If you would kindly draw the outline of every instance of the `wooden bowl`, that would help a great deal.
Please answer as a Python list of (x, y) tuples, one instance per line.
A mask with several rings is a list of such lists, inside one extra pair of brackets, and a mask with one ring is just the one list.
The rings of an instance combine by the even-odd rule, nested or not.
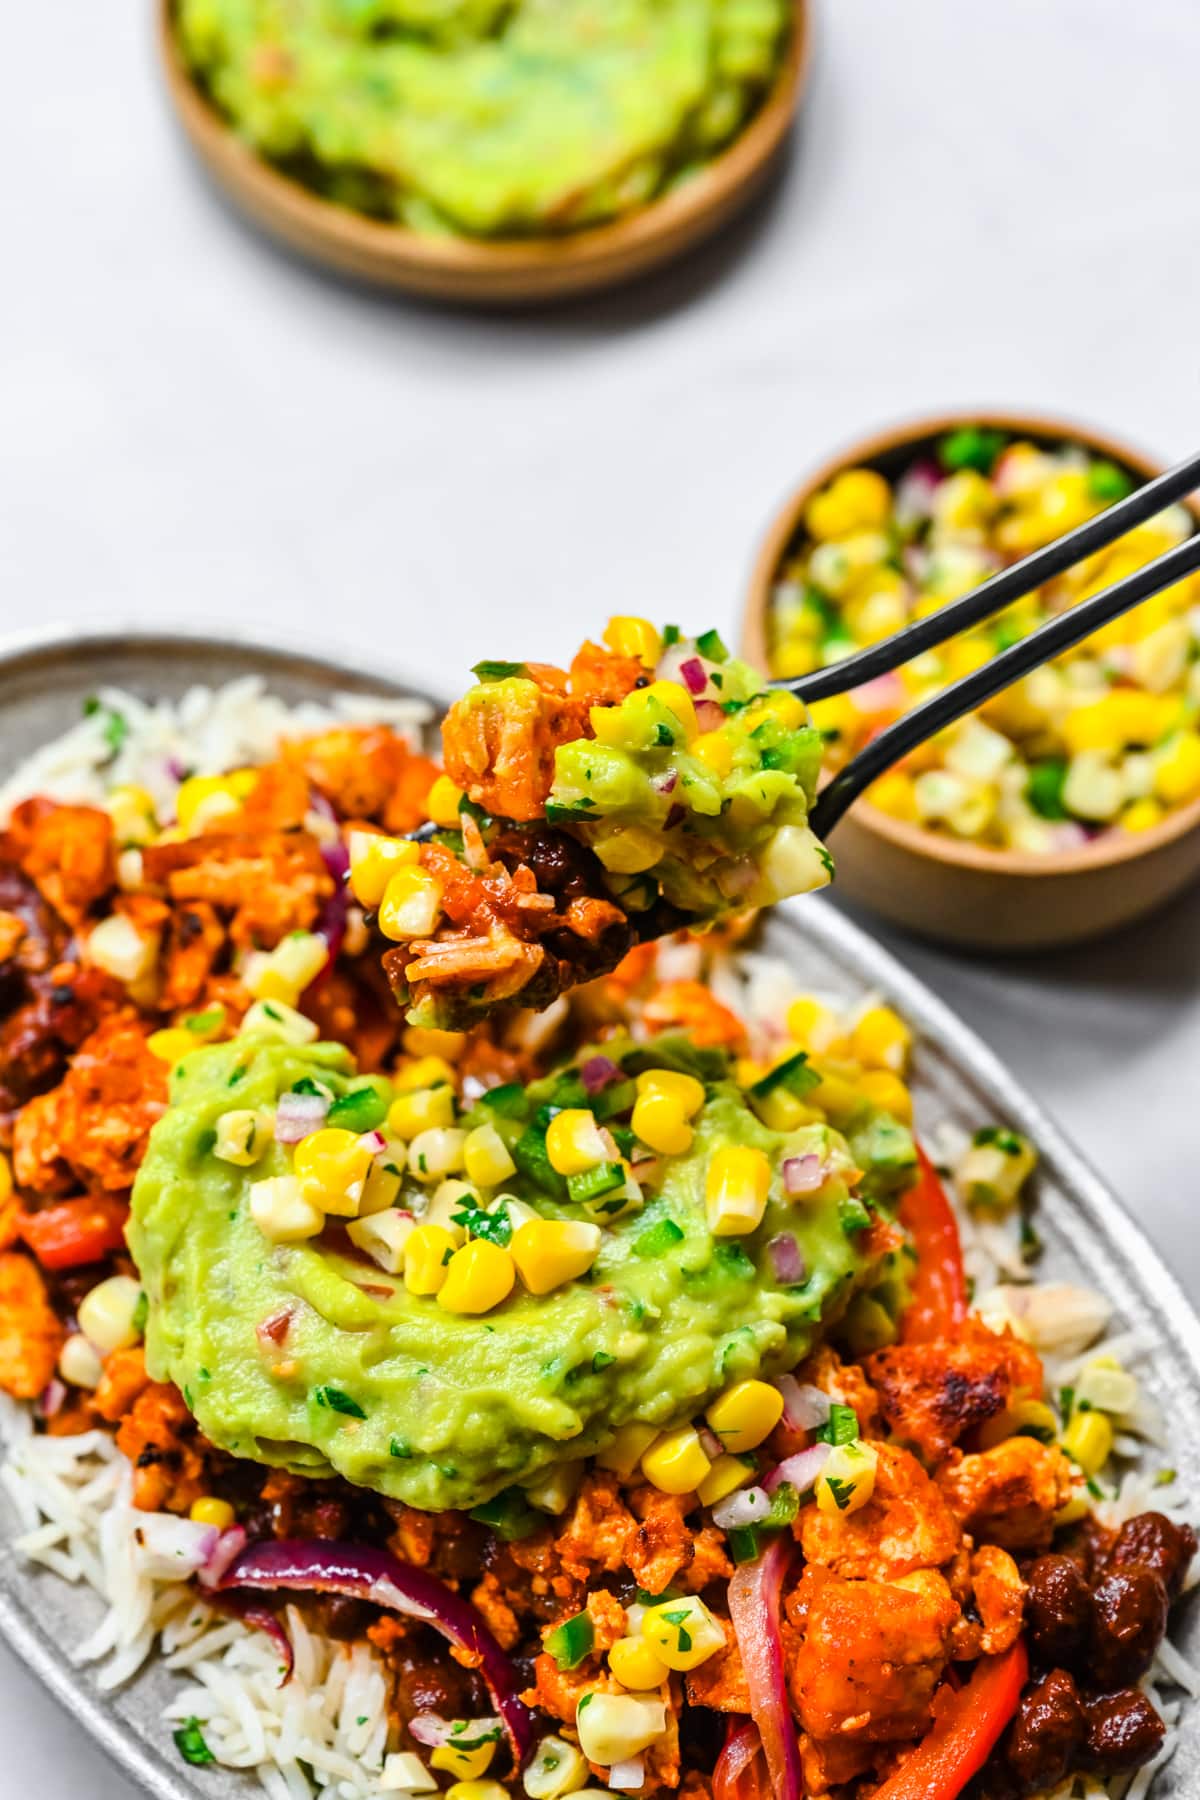
[(790, 40), (773, 87), (743, 131), (709, 165), (674, 191), (621, 219), (560, 236), (499, 240), (425, 236), (329, 202), (270, 165), (239, 137), (196, 84), (184, 60), (173, 26), (173, 0), (158, 0), (158, 40), (170, 99), (190, 142), (213, 177), (256, 224), (301, 253), (340, 272), (386, 287), (459, 303), (530, 305), (611, 287), (657, 268), (709, 237), (748, 204), (767, 179), (781, 151), (800, 104), (810, 64), (811, 28), (809, 0), (793, 0), (795, 18)]
[[(1041, 856), (981, 846), (899, 821), (860, 799), (838, 827), (833, 843), (839, 890), (905, 928), (937, 941), (978, 950), (1010, 952), (1042, 950), (1088, 940), (1127, 924), (1169, 900), (1200, 873), (1200, 799), (1172, 811), (1156, 827), (1134, 836), (1112, 833), (1079, 850)], [(867, 464), (892, 479), (949, 431), (965, 423), (991, 426), (1047, 446), (1076, 443), (1112, 461), (1143, 481), (1162, 472), (1163, 465), (1094, 429), (1044, 417), (973, 411), (921, 420), (871, 436), (824, 463), (787, 500), (769, 530), (754, 567), (743, 624), (742, 651), (757, 666), (768, 668), (767, 624), (772, 592), (783, 566), (802, 534), (802, 515), (810, 498), (844, 468)]]

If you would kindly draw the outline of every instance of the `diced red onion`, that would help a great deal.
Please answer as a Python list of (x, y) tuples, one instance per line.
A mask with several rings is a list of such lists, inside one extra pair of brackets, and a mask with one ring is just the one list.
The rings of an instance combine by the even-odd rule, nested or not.
[(699, 656), (693, 656), (682, 662), (679, 668), (680, 678), (690, 694), (695, 697), (703, 694), (708, 684), (708, 675)]
[(615, 1791), (630, 1792), (640, 1790), (644, 1782), (645, 1770), (643, 1757), (639, 1755), (613, 1764), (609, 1770), (608, 1786)]
[(808, 1492), (813, 1486), (823, 1467), (830, 1451), (830, 1445), (823, 1443), (818, 1443), (783, 1460), (763, 1477), (763, 1486), (767, 1493), (773, 1493), (784, 1482), (791, 1483), (800, 1495)]
[(369, 1151), (372, 1156), (377, 1156), (385, 1151), (387, 1147), (387, 1141), (382, 1132), (377, 1129), (373, 1129), (359, 1135), (357, 1142), (359, 1147)]
[[(449, 1741), (457, 1725), (461, 1725), (463, 1721), (449, 1720), (432, 1711), (417, 1714), (409, 1721), (409, 1730), (415, 1739), (426, 1746), (435, 1748)], [(501, 1728), (502, 1722), (499, 1718), (489, 1716), (469, 1721), (471, 1738)]]
[(164, 1513), (139, 1514), (135, 1534), (143, 1551), (142, 1568), (148, 1576), (160, 1580), (185, 1579), (202, 1569), (216, 1548), (220, 1534), (215, 1527)]
[(668, 795), (673, 793), (678, 783), (678, 771), (672, 770), (653, 778), (652, 785), (657, 793)]
[(719, 703), (710, 699), (700, 699), (695, 705), (696, 720), (700, 732), (705, 733), (716, 730), (725, 723), (725, 715)]
[(67, 1389), (62, 1380), (53, 1376), (43, 1389), (37, 1401), (37, 1412), (45, 1420), (53, 1419), (62, 1409), (67, 1397)]
[(903, 683), (897, 674), (889, 672), (851, 690), (850, 697), (857, 709), (867, 715), (891, 714), (904, 710), (907, 704), (907, 698)]
[(621, 1078), (621, 1070), (615, 1062), (603, 1055), (597, 1055), (590, 1058), (579, 1067), (580, 1080), (589, 1096), (595, 1096)]
[(823, 1185), (824, 1171), (821, 1157), (815, 1151), (798, 1156), (790, 1157), (784, 1160), (781, 1170), (786, 1193), (792, 1197), (815, 1192)]
[(759, 878), (759, 872), (749, 859), (731, 864), (721, 869), (717, 876), (718, 885), (727, 899), (736, 900), (746, 895), (755, 885)]
[(785, 1676), (780, 1620), (782, 1590), (795, 1547), (788, 1533), (777, 1534), (762, 1556), (735, 1569), (728, 1591), (729, 1609), (747, 1681), (751, 1714), (758, 1728), (766, 1758), (774, 1800), (803, 1800), (804, 1786), (796, 1729), (791, 1715)]
[(228, 1570), (245, 1549), (247, 1542), (247, 1533), (243, 1527), (235, 1525), (219, 1533), (203, 1566), (198, 1572), (198, 1581), (202, 1587), (214, 1591), (219, 1587)]
[(825, 1424), (830, 1417), (831, 1405), (829, 1397), (821, 1390), (809, 1384), (802, 1384), (792, 1375), (786, 1374), (777, 1378), (775, 1385), (784, 1397), (784, 1422), (794, 1431), (808, 1431)]
[(293, 1308), (287, 1307), (262, 1321), (256, 1328), (256, 1334), (261, 1341), (280, 1345), (286, 1340), (293, 1316)]
[(708, 1457), (713, 1460), (724, 1454), (724, 1447), (721, 1440), (709, 1426), (703, 1424), (698, 1427), (697, 1435), (701, 1446)]
[(737, 1491), (713, 1507), (712, 1514), (715, 1523), (723, 1530), (731, 1530), (755, 1524), (766, 1518), (771, 1511), (771, 1501), (763, 1487), (755, 1485)]
[(276, 1109), (275, 1126), (275, 1137), (278, 1142), (289, 1145), (299, 1142), (322, 1127), (331, 1102), (323, 1095), (288, 1092), (280, 1096)]
[(808, 1268), (796, 1238), (791, 1233), (781, 1233), (768, 1240), (766, 1248), (775, 1279), (783, 1285), (794, 1285), (805, 1281)]
[(326, 1540), (271, 1540), (246, 1549), (223, 1578), (222, 1589), (296, 1590), (346, 1595), (423, 1620), (441, 1632), (452, 1645), (466, 1652), (485, 1679), (520, 1765), (535, 1739), (535, 1720), (518, 1693), (522, 1683), (516, 1669), (476, 1610), (429, 1573), (406, 1564), (383, 1549)]

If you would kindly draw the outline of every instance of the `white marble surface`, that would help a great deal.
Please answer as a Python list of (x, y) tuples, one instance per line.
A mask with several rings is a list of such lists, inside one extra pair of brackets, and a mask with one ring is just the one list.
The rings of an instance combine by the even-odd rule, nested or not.
[[(275, 637), (297, 627), (349, 652), (379, 650), (444, 689), (461, 678), (468, 650), (564, 652), (593, 621), (621, 609), (733, 626), (754, 543), (779, 498), (817, 455), (878, 422), (943, 405), (1026, 405), (1094, 420), (1173, 457), (1200, 437), (1195, 339), (1200, 215), (1195, 0), (1009, 0), (999, 9), (935, 0), (820, 0), (819, 63), (797, 151), (770, 201), (720, 246), (642, 289), (542, 318), (474, 318), (395, 303), (317, 276), (257, 241), (211, 194), (179, 146), (157, 90), (146, 0), (101, 4), (15, 7), (6, 22), (6, 99), (0, 115), (10, 252), (0, 296), (0, 622), (250, 620)], [(1003, 968), (901, 948), (1053, 1106), (1200, 1293), (1193, 1122), (1185, 1103), (1200, 1061), (1200, 947), (1196, 897), (1104, 948)], [(0, 1793), (129, 1800), (130, 1790), (14, 1664), (0, 1653)]]

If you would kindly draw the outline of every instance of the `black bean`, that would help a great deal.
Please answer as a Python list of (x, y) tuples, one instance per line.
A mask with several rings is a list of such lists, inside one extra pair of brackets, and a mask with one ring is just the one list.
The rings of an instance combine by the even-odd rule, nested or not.
[(1007, 1763), (1025, 1791), (1034, 1792), (1057, 1785), (1075, 1765), (1085, 1740), (1087, 1725), (1083, 1706), (1073, 1678), (1065, 1669), (1052, 1670), (1024, 1692), (1008, 1739), (1006, 1753)]
[(1106, 1778), (1133, 1771), (1150, 1761), (1159, 1750), (1165, 1734), (1164, 1724), (1146, 1695), (1133, 1687), (1095, 1698), (1087, 1707), (1087, 1751), (1094, 1771)]
[(1161, 1578), (1152, 1570), (1137, 1564), (1112, 1570), (1096, 1586), (1093, 1596), (1093, 1630), (1089, 1672), (1095, 1684), (1106, 1691), (1135, 1683), (1148, 1669), (1166, 1629), (1168, 1608), (1167, 1590)]
[(1092, 1619), (1092, 1593), (1078, 1563), (1070, 1556), (1049, 1554), (1038, 1558), (1029, 1569), (1026, 1613), (1031, 1651), (1036, 1661), (1048, 1667), (1079, 1667), (1089, 1638)]
[(1171, 1600), (1177, 1599), (1197, 1547), (1197, 1537), (1190, 1525), (1176, 1525), (1159, 1512), (1147, 1512), (1128, 1520), (1119, 1532), (1107, 1559), (1110, 1568), (1140, 1565), (1151, 1569), (1159, 1575)]

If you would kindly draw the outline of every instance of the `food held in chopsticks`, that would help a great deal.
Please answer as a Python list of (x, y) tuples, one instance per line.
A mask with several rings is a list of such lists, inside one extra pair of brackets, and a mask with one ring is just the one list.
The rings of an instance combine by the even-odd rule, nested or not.
[(822, 742), (797, 699), (765, 686), (710, 630), (694, 640), (634, 617), (611, 620), (604, 647), (586, 643), (568, 671), (536, 663), (484, 662), (475, 667), (478, 683), (450, 709), (442, 729), (446, 776), (431, 795), (437, 834), (424, 845), (381, 842), (361, 833), (351, 844), (351, 888), (397, 946), (384, 959), (391, 981), (415, 1023), (454, 1027), (505, 1001), (542, 1008), (567, 988), (611, 969), (634, 943), (820, 887), (832, 874), (832, 861), (807, 824), (818, 772)]
[(770, 88), (787, 40), (793, 10), (788, 0), (443, 0), (367, 0), (364, 5), (342, 0), (180, 0), (175, 24), (186, 62), (222, 113), (260, 155), (310, 188), (345, 207), (429, 235), (485, 238), (560, 235), (634, 212), (694, 173), (739, 134)]
[[(1200, 591), (1193, 576), (1154, 596), (915, 750), (869, 789), (870, 802), (894, 817), (981, 843), (1038, 854), (1081, 847), (1103, 832), (1140, 833), (1200, 794)], [(983, 427), (958, 429), (942, 440), (935, 458), (917, 459), (894, 484), (873, 468), (846, 469), (811, 499), (795, 554), (782, 571), (769, 620), (771, 665), (776, 676), (799, 678), (936, 611), (1000, 570), (1096, 515), (1131, 491), (1134, 481), (1111, 462), (1070, 443), (1051, 451)], [(813, 702), (813, 717), (826, 737), (830, 765), (839, 767), (896, 719), (1082, 599), (1114, 584), (1190, 536), (1188, 511), (1173, 505), (989, 621), (842, 696)]]

